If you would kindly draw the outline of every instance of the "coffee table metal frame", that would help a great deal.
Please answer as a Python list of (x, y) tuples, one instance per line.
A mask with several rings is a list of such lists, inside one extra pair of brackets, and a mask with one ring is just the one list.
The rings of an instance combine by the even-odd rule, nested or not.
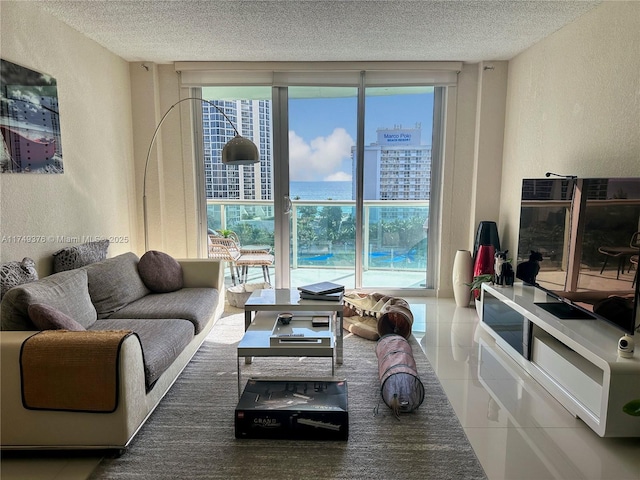
[[(245, 334), (238, 347), (238, 383), (239, 395), (241, 394), (240, 381), (241, 376), (240, 367), (240, 357), (245, 357), (245, 363), (250, 365), (252, 356), (301, 356), (332, 357), (332, 376), (334, 372), (333, 356), (335, 351), (335, 362), (340, 365), (343, 363), (343, 301), (332, 301), (300, 299), (298, 289), (266, 289), (254, 291), (250, 297), (245, 303), (245, 333), (250, 327), (252, 322), (256, 323), (255, 330), (263, 332), (260, 341), (261, 345), (257, 347), (249, 342), (249, 337)], [(330, 322), (330, 328), (336, 341), (331, 343), (331, 347), (287, 346), (286, 348), (270, 346), (271, 331), (266, 331), (267, 325), (262, 324), (263, 321), (270, 322), (272, 318), (271, 329), (275, 323), (277, 314), (281, 312), (288, 312), (309, 315), (313, 314), (336, 313), (335, 320)], [(259, 312), (271, 312), (273, 315), (264, 316), (262, 321), (259, 317)]]
[(240, 358), (244, 357), (248, 364), (253, 357), (322, 357), (331, 359), (331, 376), (335, 372), (334, 363), (335, 338), (332, 330), (334, 321), (330, 320), (329, 326), (321, 327), (312, 327), (311, 315), (327, 315), (327, 312), (303, 312), (294, 317), (291, 323), (292, 326), (316, 332), (317, 336), (300, 339), (288, 339), (277, 346), (271, 344), (272, 333), (277, 323), (278, 312), (257, 312), (237, 348), (238, 395), (242, 394), (241, 383), (242, 374)]

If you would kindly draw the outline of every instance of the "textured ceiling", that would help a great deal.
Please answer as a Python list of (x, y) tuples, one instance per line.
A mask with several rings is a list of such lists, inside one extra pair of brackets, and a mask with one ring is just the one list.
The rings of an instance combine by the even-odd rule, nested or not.
[(95, 0), (73, 1), (36, 1), (44, 10), (128, 61), (151, 61), (159, 63), (182, 61), (399, 61), (451, 60), (473, 62), (484, 60), (507, 60), (594, 8), (602, 1), (501, 0), (343, 1), (269, 1), (201, 0), (149, 1)]

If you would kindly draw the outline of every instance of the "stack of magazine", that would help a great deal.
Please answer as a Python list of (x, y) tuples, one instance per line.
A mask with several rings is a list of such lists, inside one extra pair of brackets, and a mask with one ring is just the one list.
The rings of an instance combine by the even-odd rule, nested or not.
[(298, 287), (299, 293), (301, 299), (314, 300), (337, 301), (341, 301), (344, 294), (344, 286), (330, 282), (322, 282)]

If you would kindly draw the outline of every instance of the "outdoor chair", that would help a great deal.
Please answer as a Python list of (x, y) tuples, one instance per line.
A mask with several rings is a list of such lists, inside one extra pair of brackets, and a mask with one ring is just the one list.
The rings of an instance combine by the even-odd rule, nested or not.
[[(261, 266), (265, 282), (270, 283), (270, 277), (269, 268), (274, 262), (274, 256), (270, 254), (268, 248), (242, 248), (232, 235), (225, 237), (209, 234), (209, 258), (215, 258), (229, 262), (230, 266), (233, 285), (236, 285), (236, 273), (238, 278), (239, 283), (246, 283), (248, 274), (249, 267), (254, 266)], [(234, 234), (236, 239), (239, 238)]]
[(232, 284), (236, 286), (236, 272), (238, 272), (236, 262), (240, 259), (241, 255), (239, 247), (232, 239), (210, 234), (208, 236), (208, 257), (222, 261), (228, 262), (231, 272)]
[[(621, 272), (624, 273), (625, 267), (627, 263), (633, 255), (637, 253), (640, 246), (640, 232), (636, 232), (632, 235), (629, 246), (602, 246), (598, 248), (599, 253), (605, 255), (604, 262), (600, 272), (602, 274), (607, 264), (609, 258), (614, 258), (618, 260), (617, 271), (617, 280)], [(631, 262), (629, 262), (629, 272), (631, 267)]]
[(262, 268), (264, 281), (271, 284), (270, 277), (269, 268), (274, 262), (274, 256), (264, 251), (247, 251), (246, 253), (242, 253), (240, 257), (236, 262), (236, 266), (240, 268), (240, 278), (241, 283), (246, 283), (248, 274), (248, 268), (252, 266), (259, 266)]

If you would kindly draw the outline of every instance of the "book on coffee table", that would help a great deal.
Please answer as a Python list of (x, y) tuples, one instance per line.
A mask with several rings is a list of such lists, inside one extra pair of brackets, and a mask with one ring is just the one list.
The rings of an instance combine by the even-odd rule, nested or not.
[(330, 315), (315, 315), (313, 316), (312, 317), (312, 326), (315, 327), (329, 327), (330, 325)]
[(330, 282), (318, 282), (320, 283), (311, 284), (303, 286), (298, 287), (298, 290), (302, 293), (310, 295), (325, 295), (344, 291), (344, 286)]
[(333, 340), (332, 333), (328, 328), (329, 324), (323, 325), (314, 325), (312, 320), (309, 320), (310, 316), (305, 319), (294, 320), (289, 325), (282, 325), (276, 322), (271, 333), (270, 342), (270, 347), (284, 347), (292, 345), (303, 345), (310, 348), (325, 347), (331, 346)]
[(326, 294), (311, 294), (300, 291), (299, 295), (301, 299), (311, 300), (334, 301), (341, 301), (343, 297), (344, 292), (342, 291)]

